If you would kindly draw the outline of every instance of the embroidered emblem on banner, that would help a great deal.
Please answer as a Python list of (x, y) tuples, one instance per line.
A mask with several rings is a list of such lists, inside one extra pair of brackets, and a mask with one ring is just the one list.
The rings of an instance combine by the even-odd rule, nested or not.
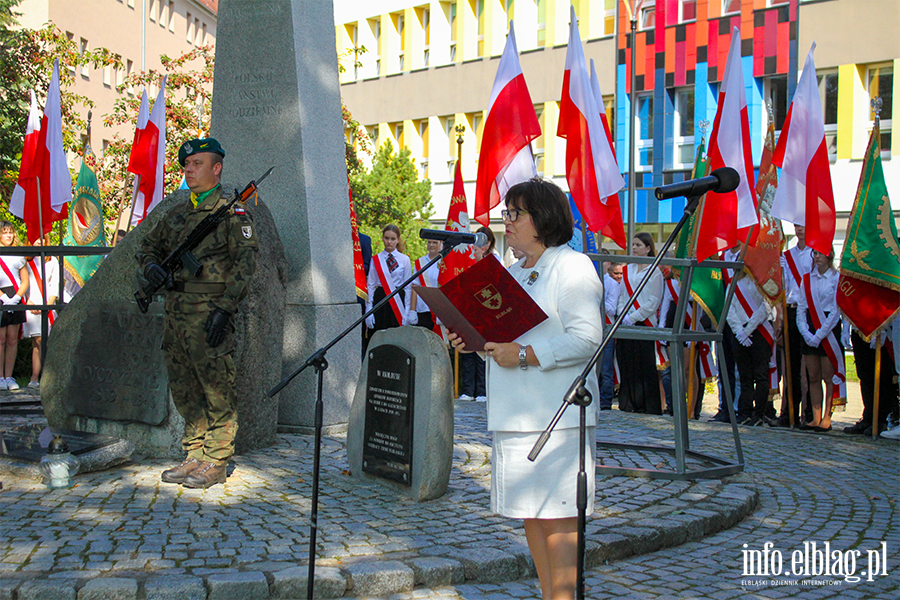
[(481, 304), (487, 308), (495, 310), (499, 309), (502, 305), (502, 299), (501, 295), (494, 286), (489, 284), (478, 292), (475, 296)]

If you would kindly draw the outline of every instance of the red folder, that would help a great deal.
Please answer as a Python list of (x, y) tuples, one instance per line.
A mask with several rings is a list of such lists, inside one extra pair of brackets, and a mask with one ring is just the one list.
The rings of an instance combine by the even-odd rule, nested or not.
[(511, 342), (546, 319), (546, 315), (494, 256), (490, 254), (439, 288), (412, 286), (416, 293), (423, 298), (431, 310), (449, 330), (458, 334), (464, 341), (466, 350), (483, 351), (485, 342)]

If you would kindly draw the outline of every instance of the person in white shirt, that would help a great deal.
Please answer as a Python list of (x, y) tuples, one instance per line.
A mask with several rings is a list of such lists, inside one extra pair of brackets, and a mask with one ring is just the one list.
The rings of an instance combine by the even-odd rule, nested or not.
[[(576, 501), (579, 455), (584, 456), (587, 473), (587, 514), (593, 513), (594, 491), (596, 409), (586, 410), (587, 442), (582, 449), (579, 442), (579, 410), (570, 410), (563, 414), (552, 436), (534, 462), (528, 460), (527, 454), (555, 414), (574, 378), (580, 375), (602, 339), (601, 307), (603, 287), (590, 258), (566, 246), (573, 233), (573, 219), (565, 194), (551, 182), (535, 178), (511, 187), (506, 196), (506, 209), (502, 211), (508, 243), (526, 255), (508, 270), (549, 317), (511, 343), (486, 342), (488, 391), (487, 411), (488, 429), (493, 432), (491, 498), (491, 510), (509, 518), (525, 519), (524, 529), (545, 599), (574, 597), (576, 584), (578, 511)], [(586, 385), (597, 398), (596, 373), (590, 375)], [(453, 345), (465, 348), (454, 332), (448, 336)]]
[[(30, 305), (55, 304), (59, 293), (59, 260), (55, 257), (47, 256), (42, 269), (39, 256), (29, 258), (26, 265), (29, 277), (29, 292), (26, 304)], [(27, 310), (26, 315), (26, 322), (24, 326), (24, 336), (32, 339), (32, 373), (28, 388), (39, 389), (39, 383), (41, 370), (42, 310)], [(48, 332), (56, 317), (56, 311), (49, 311), (48, 318)], [(43, 244), (50, 245), (49, 235), (44, 237)], [(41, 240), (36, 240), (33, 245), (38, 246), (42, 245)]]
[[(839, 274), (833, 267), (834, 253), (833, 249), (827, 256), (817, 251), (812, 252), (814, 266), (811, 272), (803, 277), (797, 310), (797, 325), (803, 341), (802, 347), (803, 363), (807, 376), (812, 415), (812, 420), (799, 428), (825, 432), (831, 430), (832, 403), (834, 387), (833, 378), (837, 370), (825, 350), (829, 335), (833, 333), (832, 347), (838, 346), (841, 339), (841, 316), (837, 304), (837, 291)], [(816, 310), (826, 318), (817, 329), (813, 322), (813, 317)], [(805, 288), (807, 277), (809, 281), (809, 294)], [(823, 397), (822, 383), (825, 388)], [(844, 362), (841, 356), (841, 367)]]
[[(799, 426), (801, 421), (800, 409), (806, 387), (801, 381), (805, 375), (801, 367), (803, 341), (798, 328), (797, 310), (801, 292), (800, 285), (803, 276), (813, 269), (812, 249), (805, 244), (805, 227), (798, 225), (794, 226), (797, 243), (782, 254), (781, 263), (784, 290), (787, 309), (788, 342), (790, 354), (791, 389), (790, 390), (795, 416), (794, 427)], [(773, 425), (781, 427), (790, 427), (790, 422), (787, 401), (787, 378), (783, 378), (785, 389), (782, 395), (782, 412)]]
[[(617, 353), (621, 378), (619, 397), (619, 409), (625, 411), (661, 415), (662, 411), (661, 389), (658, 370), (663, 365), (657, 357), (656, 342), (649, 340), (617, 339)], [(657, 323), (657, 313), (663, 296), (663, 277), (659, 269), (655, 269), (648, 282), (632, 305), (628, 305), (629, 298), (647, 272), (648, 264), (626, 264), (623, 271), (623, 277), (618, 300), (618, 314), (625, 313), (622, 326), (655, 327)], [(650, 233), (640, 232), (632, 239), (632, 253), (636, 256), (655, 257), (655, 245)]]
[[(25, 311), (11, 311), (5, 310), (0, 317), (0, 374), (0, 390), (19, 390), (19, 386), (12, 376), (16, 358), (20, 325), (26, 321)], [(29, 285), (25, 256), (0, 256), (0, 301), (6, 306), (18, 305), (27, 294)], [(0, 245), (7, 247), (19, 246), (17, 233), (13, 225), (7, 221), (0, 221)]]
[[(435, 318), (424, 299), (419, 297), (413, 289), (410, 294), (410, 298), (407, 323), (411, 325), (417, 325), (433, 331), (435, 324)], [(438, 287), (438, 276), (440, 272), (440, 261), (436, 262), (423, 273), (419, 277), (414, 283), (426, 287)], [(437, 240), (427, 240), (426, 245), (428, 253), (415, 261), (415, 272), (439, 255), (442, 243)]]
[[(373, 257), (367, 280), (368, 300), (366, 306), (366, 312), (397, 288), (412, 275), (410, 259), (397, 249), (400, 239), (400, 230), (396, 225), (390, 224), (383, 228), (382, 241), (385, 249)], [(377, 331), (406, 324), (408, 317), (408, 313), (405, 301), (407, 290), (402, 290), (377, 311), (366, 318), (366, 326), (371, 330), (370, 335)]]

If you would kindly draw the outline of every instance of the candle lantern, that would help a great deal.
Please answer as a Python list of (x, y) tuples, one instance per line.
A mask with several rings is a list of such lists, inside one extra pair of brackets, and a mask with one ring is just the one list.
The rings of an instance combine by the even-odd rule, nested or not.
[(51, 489), (72, 487), (73, 483), (72, 478), (78, 471), (80, 466), (80, 460), (70, 453), (66, 441), (59, 435), (54, 435), (48, 446), (47, 454), (41, 460), (39, 468)]

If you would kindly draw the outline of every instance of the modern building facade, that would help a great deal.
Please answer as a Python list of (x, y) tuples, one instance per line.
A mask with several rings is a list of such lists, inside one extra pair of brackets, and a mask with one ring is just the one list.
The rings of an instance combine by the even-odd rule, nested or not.
[[(75, 92), (88, 97), (94, 102), (91, 145), (97, 153), (101, 152), (116, 133), (127, 139), (133, 135), (133, 127), (106, 128), (101, 117), (112, 112), (114, 104), (120, 95), (116, 88), (130, 73), (155, 69), (161, 71), (160, 54), (174, 58), (199, 46), (215, 43), (218, 0), (23, 0), (15, 10), (23, 14), (18, 19), (22, 26), (36, 29), (51, 21), (74, 42), (80, 51), (102, 47), (120, 56), (123, 63), (122, 70), (83, 68), (76, 75)], [(149, 90), (152, 102), (159, 90)], [(141, 94), (139, 90), (126, 90), (126, 94)]]
[[(442, 221), (448, 209), (456, 150), (456, 125), (465, 126), (462, 165), (471, 211), (481, 128), (510, 19), (514, 21), (523, 72), (544, 133), (533, 145), (539, 173), (565, 188), (565, 142), (556, 133), (568, 34), (569, 6), (574, 4), (587, 60), (594, 61), (614, 137), (618, 162), (623, 174), (628, 174), (631, 102), (635, 101), (636, 228), (664, 236), (683, 211), (683, 200), (656, 201), (652, 188), (688, 178), (704, 121), (712, 123), (733, 27), (739, 28), (754, 159), (758, 167), (768, 120), (766, 104), (770, 99), (778, 135), (806, 56), (814, 43), (838, 215), (838, 245), (856, 191), (862, 158), (874, 120), (870, 99), (882, 98), (881, 127), (885, 171), (895, 208), (900, 208), (900, 137), (891, 118), (900, 108), (896, 72), (900, 65), (900, 1), (886, 0), (643, 0), (636, 13), (635, 91), (630, 90), (631, 26), (625, 0), (371, 0), (363, 3), (335, 0), (337, 49), (343, 58), (342, 96), (353, 117), (364, 125), (376, 146), (390, 140), (395, 147), (409, 147), (423, 177), (432, 180), (436, 226)], [(619, 195), (626, 216), (627, 191)], [(499, 230), (500, 213), (492, 214)]]

